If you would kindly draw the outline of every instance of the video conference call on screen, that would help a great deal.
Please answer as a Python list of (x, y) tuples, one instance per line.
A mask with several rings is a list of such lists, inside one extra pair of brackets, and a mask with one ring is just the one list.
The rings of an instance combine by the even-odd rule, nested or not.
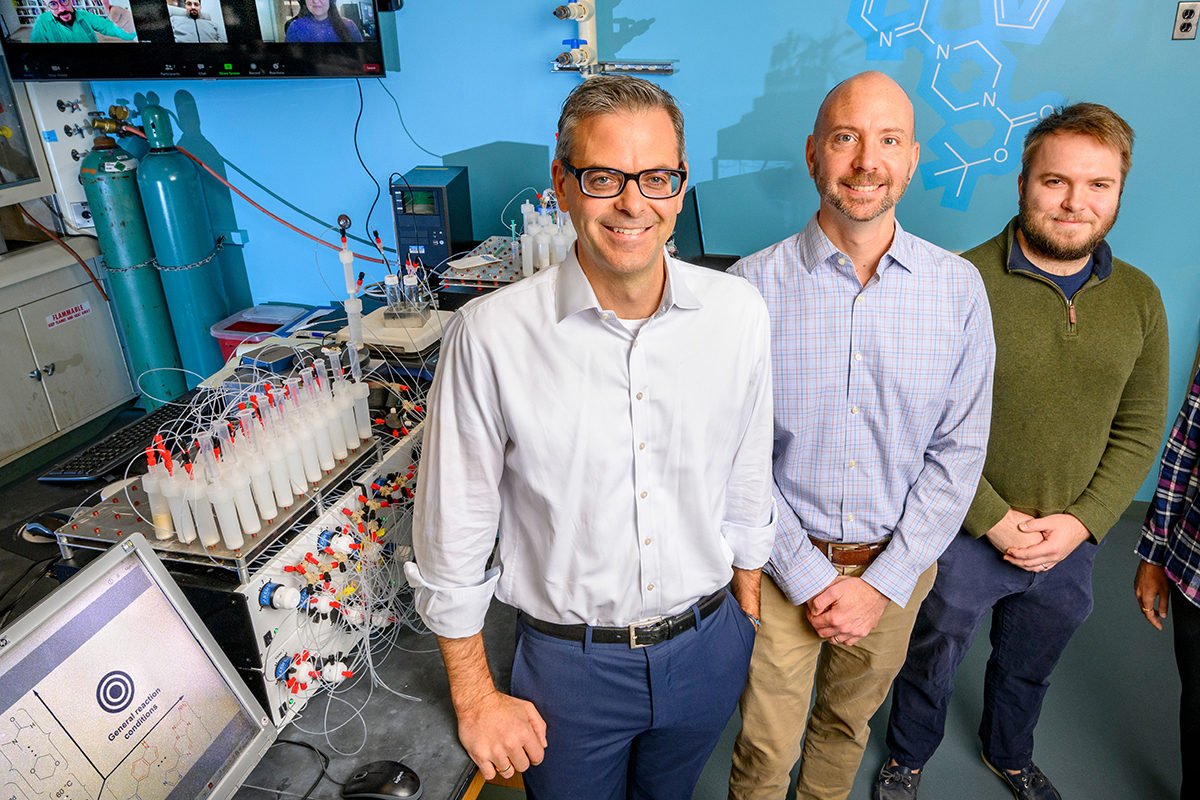
[(356, 77), (384, 74), (375, 0), (69, 0), (14, 0), (0, 5), (5, 54), (14, 80), (133, 78)]

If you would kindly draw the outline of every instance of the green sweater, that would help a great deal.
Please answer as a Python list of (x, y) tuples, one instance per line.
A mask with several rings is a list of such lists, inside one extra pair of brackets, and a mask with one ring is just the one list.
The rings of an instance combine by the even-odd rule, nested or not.
[(1016, 228), (1015, 218), (998, 236), (963, 254), (980, 270), (991, 305), (997, 351), (991, 431), (982, 478), (963, 526), (973, 537), (982, 537), (1012, 508), (1037, 517), (1065, 512), (1082, 521), (1097, 544), (1127, 508), (1155, 460), (1166, 424), (1169, 373), (1167, 322), (1159, 291), (1148, 276), (1125, 262), (1112, 258), (1111, 273), (1100, 265), (1070, 302), (1055, 284), (1030, 272), (1009, 270), (1009, 257)]
[(109, 19), (77, 8), (74, 23), (69, 27), (58, 21), (50, 11), (45, 11), (37, 17), (29, 40), (34, 43), (94, 43), (98, 41), (96, 33), (111, 36), (126, 40), (136, 39), (136, 34), (123, 30)]

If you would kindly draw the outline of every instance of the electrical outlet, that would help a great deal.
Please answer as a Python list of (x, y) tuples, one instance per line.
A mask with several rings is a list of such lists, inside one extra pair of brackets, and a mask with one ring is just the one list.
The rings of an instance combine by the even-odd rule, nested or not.
[(94, 228), (95, 224), (87, 202), (74, 202), (70, 204), (71, 218), (76, 228), (81, 229)]
[(1200, 2), (1179, 2), (1174, 23), (1172, 40), (1193, 40), (1197, 38), (1197, 27), (1200, 23)]

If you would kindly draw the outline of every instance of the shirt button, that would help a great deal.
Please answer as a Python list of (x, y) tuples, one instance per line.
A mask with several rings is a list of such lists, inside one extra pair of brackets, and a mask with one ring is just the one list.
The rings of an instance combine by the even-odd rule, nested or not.
[(856, 361), (860, 361), (864, 358), (863, 357), (862, 353), (855, 353), (854, 356), (854, 360)]
[(652, 540), (650, 539), (652, 538), (647, 538), (644, 540), (644, 544), (646, 545), (650, 545)]
[(852, 406), (850, 410), (851, 415), (852, 414), (856, 414), (859, 412), (859, 408), (856, 406)]
[(847, 516), (847, 521), (854, 521), (854, 514), (850, 512)]
[(640, 400), (643, 398), (643, 394), (640, 392), (636, 394), (636, 399)]
[(839, 257), (836, 262), (840, 265), (845, 265), (846, 262), (845, 258)]
[(633, 343), (633, 347), (635, 347), (635, 349), (638, 345), (638, 340), (634, 340)]
[(648, 492), (644, 491), (642, 492), (641, 493), (641, 498), (646, 498), (648, 494)]
[(644, 450), (646, 445), (644, 444), (646, 443), (640, 443), (639, 446), (639, 450)]
[(649, 591), (653, 591), (655, 587), (656, 586), (652, 583), (648, 584), (647, 589)]
[(864, 301), (864, 297), (862, 295), (858, 295), (860, 296), (857, 296), (855, 302), (861, 305)]
[(850, 469), (856, 467), (856, 461), (854, 460), (850, 460), (847, 465)]

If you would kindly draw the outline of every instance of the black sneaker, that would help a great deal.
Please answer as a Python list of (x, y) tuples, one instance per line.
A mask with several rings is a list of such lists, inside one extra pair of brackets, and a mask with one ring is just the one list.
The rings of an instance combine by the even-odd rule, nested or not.
[(885, 763), (878, 776), (873, 787), (871, 796), (872, 800), (914, 800), (917, 795), (921, 774), (900, 765), (889, 766)]
[(981, 757), (988, 768), (1003, 780), (1013, 792), (1016, 800), (1062, 800), (1061, 796), (1043, 772), (1032, 762), (1018, 773), (1014, 774), (996, 767), (981, 752)]

